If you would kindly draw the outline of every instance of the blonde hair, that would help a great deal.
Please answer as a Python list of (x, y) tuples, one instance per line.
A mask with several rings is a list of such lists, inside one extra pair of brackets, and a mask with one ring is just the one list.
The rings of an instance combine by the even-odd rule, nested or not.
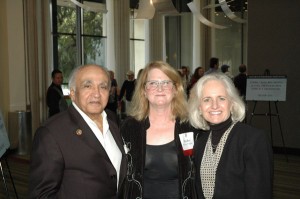
[(170, 78), (170, 80), (174, 82), (175, 95), (171, 103), (172, 112), (174, 119), (177, 117), (179, 118), (181, 122), (187, 121), (188, 117), (187, 106), (187, 100), (183, 85), (181, 78), (176, 70), (167, 63), (160, 61), (155, 61), (147, 64), (137, 80), (132, 100), (131, 108), (129, 111), (129, 115), (133, 117), (137, 120), (140, 121), (147, 118), (149, 115), (149, 104), (148, 99), (144, 96), (145, 88), (145, 84), (147, 80), (148, 76), (150, 70), (155, 69), (159, 69)]
[(199, 79), (193, 88), (192, 88), (190, 96), (188, 103), (189, 115), (189, 120), (192, 126), (206, 130), (208, 130), (209, 126), (207, 122), (204, 118), (199, 108), (201, 101), (203, 88), (208, 81), (215, 80), (221, 82), (224, 86), (225, 87), (228, 98), (232, 105), (231, 110), (231, 118), (233, 122), (241, 121), (244, 119), (245, 115), (245, 105), (243, 101), (239, 95), (237, 90), (234, 85), (232, 81), (228, 76), (223, 73), (219, 73), (215, 72), (217, 73), (212, 73), (205, 75)]

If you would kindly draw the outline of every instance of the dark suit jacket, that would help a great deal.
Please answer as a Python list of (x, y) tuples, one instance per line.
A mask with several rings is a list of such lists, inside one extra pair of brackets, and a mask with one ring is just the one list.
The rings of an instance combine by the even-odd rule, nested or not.
[[(237, 123), (231, 131), (228, 137), (217, 169), (215, 182), (214, 199), (272, 199), (273, 166), (273, 156), (270, 142), (264, 132), (242, 123)], [(202, 158), (209, 133), (204, 133), (202, 137), (199, 137), (194, 146), (196, 174), (196, 188), (198, 199), (204, 199), (201, 182), (200, 173), (200, 169)]]
[[(31, 158), (31, 162), (29, 182), (29, 186), (30, 198), (53, 198), (76, 199), (106, 199), (117, 198), (117, 173), (104, 149), (92, 131), (75, 108), (71, 105), (68, 110), (57, 115), (50, 119), (37, 130), (34, 138)], [(126, 169), (125, 154), (122, 140), (116, 122), (112, 120), (111, 112), (106, 111), (110, 130), (122, 154), (122, 158), (119, 183), (119, 189), (126, 174)]]
[(57, 91), (60, 90), (62, 94), (62, 89), (61, 87), (56, 85), (53, 82), (49, 87), (47, 91), (46, 99), (48, 108), (49, 108), (49, 117), (50, 117), (60, 112), (59, 102), (61, 98), (61, 94)]

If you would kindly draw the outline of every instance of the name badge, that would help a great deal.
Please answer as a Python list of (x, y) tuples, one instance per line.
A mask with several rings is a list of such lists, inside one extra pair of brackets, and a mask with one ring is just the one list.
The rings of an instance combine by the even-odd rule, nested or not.
[(192, 132), (188, 132), (180, 134), (179, 135), (180, 139), (182, 147), (183, 147), (183, 152), (185, 156), (191, 156), (193, 154), (194, 138), (194, 133)]

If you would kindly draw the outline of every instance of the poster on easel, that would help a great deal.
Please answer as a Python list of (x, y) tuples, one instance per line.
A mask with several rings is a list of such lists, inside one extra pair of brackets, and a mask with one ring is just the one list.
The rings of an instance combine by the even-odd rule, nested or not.
[(8, 138), (7, 133), (4, 122), (1, 110), (0, 111), (0, 159), (3, 156), (6, 151), (10, 146), (10, 143)]
[(284, 75), (278, 75), (274, 76), (269, 75), (265, 76), (255, 76), (250, 75), (247, 77), (246, 96), (246, 100), (249, 101), (286, 101), (286, 97), (287, 77)]

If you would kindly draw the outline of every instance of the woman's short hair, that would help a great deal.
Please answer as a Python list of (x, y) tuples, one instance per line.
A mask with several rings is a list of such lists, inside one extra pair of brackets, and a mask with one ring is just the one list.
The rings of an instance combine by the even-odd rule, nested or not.
[(155, 62), (148, 63), (143, 70), (137, 80), (130, 110), (128, 111), (129, 115), (133, 117), (137, 120), (140, 121), (147, 118), (149, 114), (149, 104), (148, 100), (145, 95), (145, 84), (147, 80), (149, 72), (153, 69), (158, 69), (162, 71), (174, 84), (175, 93), (171, 105), (172, 113), (174, 118), (178, 117), (182, 123), (183, 122), (188, 120), (187, 103), (186, 93), (185, 93), (181, 77), (179, 76), (177, 71), (167, 63), (162, 61), (153, 61)]
[(97, 65), (91, 64), (87, 65), (85, 65), (79, 66), (73, 69), (69, 77), (68, 88), (69, 86), (70, 92), (71, 90), (76, 91), (76, 81), (78, 73), (83, 69), (87, 67), (93, 66), (98, 67), (103, 70), (106, 75), (107, 75), (108, 79), (108, 85), (110, 89), (111, 84), (111, 80), (110, 75), (108, 71), (105, 67)]
[(213, 73), (205, 75), (199, 79), (193, 88), (188, 102), (189, 115), (189, 119), (192, 126), (206, 130), (208, 130), (209, 126), (207, 122), (204, 118), (199, 107), (201, 102), (203, 88), (208, 81), (215, 80), (221, 82), (224, 86), (229, 99), (232, 105), (231, 110), (231, 118), (233, 122), (241, 121), (244, 119), (245, 115), (245, 105), (243, 101), (239, 95), (237, 90), (234, 85), (232, 81), (228, 76), (223, 73)]

